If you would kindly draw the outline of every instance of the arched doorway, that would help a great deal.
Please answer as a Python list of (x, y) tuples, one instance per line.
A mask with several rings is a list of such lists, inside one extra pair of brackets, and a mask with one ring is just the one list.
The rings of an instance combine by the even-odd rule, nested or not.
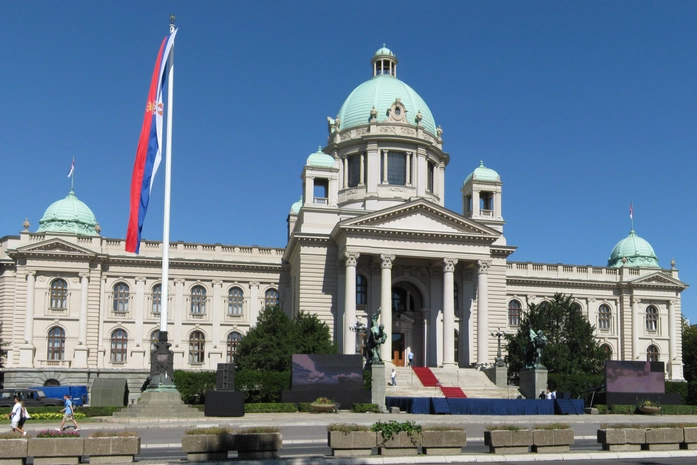
[(423, 319), (421, 310), (422, 304), (422, 297), (420, 291), (411, 283), (404, 281), (395, 284), (392, 288), (392, 343), (391, 351), (392, 363), (396, 366), (406, 366), (409, 352), (414, 353), (414, 365), (420, 367), (423, 363)]

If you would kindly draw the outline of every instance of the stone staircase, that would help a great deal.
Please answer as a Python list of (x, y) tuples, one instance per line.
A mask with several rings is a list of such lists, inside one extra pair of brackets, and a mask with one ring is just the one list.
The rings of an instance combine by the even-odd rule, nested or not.
[(173, 419), (190, 419), (201, 418), (205, 415), (201, 411), (183, 403), (180, 394), (176, 390), (156, 392), (148, 391), (143, 392), (137, 404), (124, 408), (119, 412), (115, 412), (112, 417), (107, 420), (113, 422), (128, 422), (136, 420)]
[[(497, 387), (486, 375), (483, 371), (469, 368), (432, 368), (431, 370), (442, 386), (460, 387), (469, 398), (517, 398), (520, 394), (517, 386), (510, 386), (506, 388)], [(408, 397), (444, 397), (439, 386), (433, 387), (424, 387), (412, 369), (407, 367), (395, 367), (397, 386), (389, 386), (391, 368), (386, 371), (387, 396)]]

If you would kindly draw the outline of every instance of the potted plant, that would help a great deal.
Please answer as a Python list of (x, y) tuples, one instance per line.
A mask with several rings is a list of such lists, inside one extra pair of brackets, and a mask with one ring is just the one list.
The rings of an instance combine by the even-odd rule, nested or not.
[(2, 463), (9, 465), (25, 465), (28, 450), (27, 441), (28, 436), (17, 435), (11, 432), (9, 433), (0, 434), (0, 456), (2, 459)]
[(33, 457), (34, 465), (75, 465), (79, 463), (81, 458), (84, 454), (84, 442), (78, 431), (68, 431), (42, 430), (37, 433), (36, 437), (28, 439), (28, 450), (27, 455)]
[(533, 431), (524, 427), (513, 425), (493, 425), (488, 427), (484, 434), (485, 445), (490, 446), (490, 452), (496, 454), (517, 454), (529, 452), (529, 448), (533, 445)]
[(332, 451), (332, 456), (367, 456), (371, 455), (373, 447), (377, 447), (377, 434), (367, 426), (352, 424), (331, 424), (327, 426), (328, 438), (328, 444)]
[(121, 463), (132, 463), (136, 454), (140, 453), (141, 440), (136, 431), (120, 431), (97, 431), (90, 434), (84, 441), (84, 455), (89, 456), (90, 464)]
[(251, 427), (240, 429), (233, 437), (233, 446), (238, 452), (238, 458), (241, 460), (260, 460), (278, 458), (278, 452), (282, 447), (282, 436), (279, 428), (269, 427)]
[(542, 453), (567, 452), (570, 450), (570, 445), (574, 444), (574, 433), (569, 424), (563, 423), (544, 424), (534, 425), (533, 430), (533, 437), (532, 452)]
[(228, 457), (228, 452), (234, 449), (233, 442), (233, 431), (227, 428), (213, 427), (207, 427), (205, 428), (196, 428), (185, 431), (185, 435), (182, 439), (182, 449), (187, 455), (188, 461), (207, 461), (226, 460)]
[(422, 452), (427, 455), (458, 455), (462, 453), (462, 448), (466, 446), (466, 432), (464, 428), (460, 426), (450, 425), (434, 425), (423, 427), (421, 434), (421, 440)]
[(659, 413), (661, 408), (659, 403), (653, 401), (647, 400), (643, 400), (638, 403), (637, 408), (641, 412), (647, 414), (655, 414)]
[(377, 422), (372, 425), (370, 430), (377, 433), (377, 442), (379, 450), (379, 454), (385, 456), (394, 456), (417, 455), (418, 449), (421, 445), (421, 426), (411, 421), (399, 422), (393, 420), (386, 422)]
[(320, 413), (338, 413), (338, 404), (332, 400), (326, 397), (320, 397), (310, 404), (313, 412)]
[(642, 446), (646, 441), (646, 429), (644, 425), (621, 424), (602, 424), (600, 429), (597, 432), (597, 442), (602, 444), (602, 449), (609, 451), (637, 451), (641, 450)]

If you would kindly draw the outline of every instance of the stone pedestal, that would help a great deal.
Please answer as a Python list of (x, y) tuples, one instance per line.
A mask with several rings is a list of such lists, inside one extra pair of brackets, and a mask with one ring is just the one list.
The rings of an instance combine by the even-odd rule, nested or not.
[(534, 368), (532, 369), (525, 369), (520, 371), (519, 376), (519, 389), (522, 395), (527, 399), (537, 399), (542, 391), (547, 390), (548, 378), (548, 370), (545, 368)]
[(508, 370), (506, 366), (500, 367), (496, 366), (485, 369), (484, 371), (488, 378), (498, 387), (502, 387), (504, 388), (508, 386), (508, 381), (507, 372)]
[(381, 411), (385, 409), (386, 383), (386, 365), (382, 363), (379, 364), (375, 363), (371, 365), (371, 373), (372, 379), (371, 383), (372, 389), (372, 403), (377, 404)]
[(113, 419), (166, 419), (201, 418), (205, 415), (201, 411), (183, 403), (179, 392), (172, 385), (172, 389), (151, 390), (149, 389), (143, 392), (138, 403), (113, 414)]

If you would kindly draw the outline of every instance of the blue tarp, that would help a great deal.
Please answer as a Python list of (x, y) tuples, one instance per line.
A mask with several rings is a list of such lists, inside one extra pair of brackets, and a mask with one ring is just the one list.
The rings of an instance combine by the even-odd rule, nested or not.
[[(463, 415), (551, 415), (555, 413), (553, 400), (502, 399), (497, 399), (427, 398), (403, 397), (386, 397), (386, 404), (387, 408), (396, 406), (407, 413), (426, 414), (445, 413)], [(582, 400), (573, 400), (580, 403), (582, 412)]]

